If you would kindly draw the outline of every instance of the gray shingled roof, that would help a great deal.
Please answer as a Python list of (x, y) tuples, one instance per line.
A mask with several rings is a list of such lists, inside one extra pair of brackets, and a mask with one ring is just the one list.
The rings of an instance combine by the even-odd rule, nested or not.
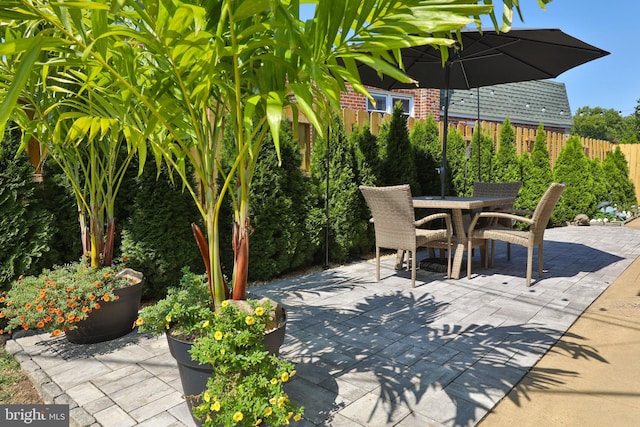
[[(452, 90), (449, 111), (450, 118), (458, 118), (476, 120), (478, 115), (478, 89), (480, 100), (480, 120), (503, 122), (508, 117), (512, 124), (526, 124), (537, 125), (542, 121), (546, 127), (550, 126), (571, 129), (573, 121), (569, 103), (564, 83), (548, 80), (533, 81), (503, 84), (468, 90)], [(444, 96), (444, 91), (441, 91), (441, 115), (443, 114)]]

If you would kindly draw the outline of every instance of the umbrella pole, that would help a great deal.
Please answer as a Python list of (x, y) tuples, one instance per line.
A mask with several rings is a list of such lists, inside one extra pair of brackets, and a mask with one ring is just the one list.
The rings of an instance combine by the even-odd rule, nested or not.
[(445, 94), (444, 117), (443, 139), (442, 154), (442, 158), (440, 171), (441, 191), (441, 198), (444, 199), (446, 190), (447, 161), (446, 155), (447, 153), (448, 125), (449, 96), (450, 67), (448, 62), (445, 67), (445, 87), (446, 85)]
[(477, 130), (478, 152), (478, 182), (482, 182), (481, 175), (481, 144), (480, 133), (481, 129), (480, 122), (480, 92), (478, 86), (477, 91)]

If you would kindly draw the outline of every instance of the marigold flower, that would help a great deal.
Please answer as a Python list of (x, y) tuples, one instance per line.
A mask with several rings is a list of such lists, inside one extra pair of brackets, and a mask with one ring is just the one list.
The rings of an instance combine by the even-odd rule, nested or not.
[(122, 260), (124, 262), (128, 262), (129, 260), (129, 258), (127, 257), (123, 257)]
[(95, 309), (100, 309), (101, 307), (99, 303), (96, 303), (95, 305)]
[(142, 325), (143, 323), (143, 319), (139, 317), (135, 322), (135, 325), (138, 326)]
[(60, 323), (64, 323), (65, 320), (64, 317), (61, 316), (57, 318), (57, 322)]
[(96, 297), (94, 296), (96, 295), (90, 295), (89, 298), (91, 301), (94, 301)]
[(37, 328), (43, 328), (45, 324), (45, 322), (41, 320), (41, 322), (40, 320), (37, 324)]
[(26, 303), (25, 306), (26, 309), (30, 309), (32, 306), (32, 304), (30, 303)]
[(6, 315), (2, 312), (0, 312), (0, 318), (4, 318), (5, 316)]
[(269, 416), (271, 415), (273, 411), (272, 407), (267, 407), (266, 409), (265, 407), (264, 414), (265, 416)]
[(106, 272), (105, 274), (104, 272), (104, 277), (107, 278), (108, 278), (112, 275), (108, 272)]
[(52, 332), (52, 336), (55, 337), (61, 334), (61, 330), (57, 329)]
[(96, 282), (95, 285), (96, 288), (100, 288), (101, 287), (101, 283), (100, 282)]
[(82, 309), (81, 309), (83, 313), (85, 313), (89, 310), (88, 309), (87, 307), (82, 307)]
[(73, 322), (76, 316), (74, 316), (76, 315), (72, 313), (70, 314), (69, 314), (67, 318), (68, 322)]
[(286, 372), (285, 372), (281, 374), (281, 379), (283, 382), (287, 382), (289, 379), (289, 374)]
[(67, 292), (71, 292), (72, 290), (72, 288), (71, 287), (67, 287), (66, 290)]
[(5, 299), (4, 297), (0, 297), (0, 303), (2, 303), (6, 300)]
[(24, 324), (23, 322), (22, 327), (24, 330), (28, 330), (29, 328), (29, 327), (25, 322)]
[(251, 316), (247, 316), (245, 319), (246, 324), (250, 326), (255, 324), (255, 318)]
[(220, 331), (216, 331), (214, 334), (214, 338), (217, 342), (218, 341), (222, 340), (223, 336), (223, 333)]
[(257, 307), (255, 310), (255, 314), (258, 316), (262, 316), (264, 314), (265, 310), (263, 307)]
[(242, 412), (237, 411), (233, 416), (233, 421), (237, 423), (243, 419), (243, 415)]
[(110, 296), (106, 293), (105, 293), (102, 298), (105, 302), (108, 302), (110, 300)]
[[(221, 407), (221, 405), (219, 401), (215, 401), (211, 406), (211, 410), (215, 411), (216, 412), (220, 411)], [(240, 418), (237, 422), (242, 419), (242, 415), (240, 412)], [(235, 420), (235, 414), (234, 416), (234, 422)]]
[(45, 319), (45, 322), (49, 322), (53, 319), (52, 318), (51, 316), (47, 316)]

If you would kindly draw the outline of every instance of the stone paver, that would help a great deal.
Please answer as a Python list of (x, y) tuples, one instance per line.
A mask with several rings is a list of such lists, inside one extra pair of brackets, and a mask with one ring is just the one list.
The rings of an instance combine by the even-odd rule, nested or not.
[[(619, 227), (567, 227), (547, 230), (545, 242), (545, 272), (541, 280), (535, 278), (530, 289), (525, 286), (526, 250), (513, 245), (511, 261), (507, 261), (505, 245), (497, 245), (495, 267), (484, 269), (476, 256), (472, 278), (447, 281), (441, 274), (419, 271), (416, 288), (411, 288), (409, 272), (393, 270), (394, 256), (384, 258), (381, 274), (383, 280), (376, 282), (374, 261), (364, 261), (267, 284), (252, 289), (253, 294), (269, 296), (285, 305), (288, 315), (287, 336), (280, 355), (296, 364), (297, 374), (287, 387), (291, 398), (306, 408), (305, 418), (298, 426), (474, 426), (513, 389), (597, 297), (640, 255), (640, 231)], [(163, 339), (133, 333), (107, 343), (85, 346), (68, 343), (65, 339), (49, 338), (47, 334), (15, 336), (6, 346), (40, 387), (46, 400), (70, 403), (73, 426), (193, 426), (187, 405), (182, 399), (177, 369)], [(605, 363), (588, 351), (588, 342), (580, 356), (593, 358), (595, 363)]]

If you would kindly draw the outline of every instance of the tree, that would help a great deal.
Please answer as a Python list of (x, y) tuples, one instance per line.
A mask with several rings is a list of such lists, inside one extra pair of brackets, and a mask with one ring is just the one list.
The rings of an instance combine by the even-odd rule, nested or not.
[(631, 134), (625, 131), (625, 123), (619, 113), (613, 109), (605, 109), (601, 107), (585, 107), (578, 108), (574, 116), (574, 125), (571, 133), (584, 137), (620, 143), (626, 138), (630, 138)]
[[(454, 3), (422, 0), (393, 1), (327, 0), (314, 2), (314, 18), (301, 22), (299, 1), (201, 0), (146, 2), (135, 0), (106, 0), (51, 3), (47, 0), (10, 0), (0, 8), (0, 18), (8, 24), (0, 28), (2, 44), (0, 131), (11, 116), (31, 133), (51, 123), (48, 135), (58, 128), (62, 135), (78, 133), (72, 114), (80, 112), (84, 131), (91, 137), (123, 138), (145, 158), (148, 143), (154, 156), (179, 174), (200, 210), (206, 233), (195, 232), (209, 274), (211, 297), (217, 307), (233, 290), (233, 298), (245, 299), (251, 226), (250, 189), (258, 155), (269, 133), (278, 151), (280, 124), (288, 107), (295, 125), (301, 112), (322, 135), (332, 110), (337, 110), (347, 83), (363, 95), (368, 93), (358, 78), (357, 65), (364, 62), (384, 74), (408, 83), (412, 80), (398, 69), (399, 48), (427, 44), (444, 47), (453, 45), (456, 31), (488, 14), (498, 27), (491, 4), (478, 4), (478, 0), (459, 0)], [(229, 287), (221, 271), (219, 237), (220, 208), (226, 192), (233, 192), (234, 236), (233, 240), (234, 266)], [(237, 156), (230, 169), (221, 170), (217, 158), (225, 122), (231, 123)], [(73, 101), (63, 105), (46, 103), (46, 114), (41, 100), (63, 90)], [(503, 0), (507, 13), (503, 13), (502, 30), (508, 30), (513, 9), (520, 10), (515, 2)], [(190, 186), (186, 174), (186, 163), (192, 164), (201, 188)], [(23, 100), (35, 114), (32, 118), (24, 114)], [(38, 88), (36, 96), (26, 91)], [(64, 87), (70, 77), (74, 85)], [(444, 60), (449, 50), (442, 49)], [(541, 6), (549, 0), (538, 0)]]
[(414, 154), (416, 176), (420, 192), (414, 195), (430, 195), (439, 194), (440, 188), (440, 183), (438, 171), (439, 163), (436, 159), (433, 153), (433, 147), (440, 147), (439, 138), (439, 129), (432, 115), (430, 115), (424, 120), (416, 121), (409, 135)]
[(551, 183), (553, 178), (549, 154), (546, 143), (546, 134), (542, 122), (538, 127), (534, 144), (531, 156), (524, 154), (521, 161), (523, 166), (523, 186), (516, 201), (516, 207), (521, 209), (532, 210), (536, 207), (538, 202)]
[(495, 166), (495, 182), (510, 182), (522, 180), (520, 163), (517, 155), (516, 148), (514, 143), (515, 139), (514, 129), (507, 117), (502, 126), (500, 132), (499, 147), (496, 153), (494, 162)]
[(409, 184), (414, 192), (418, 195), (421, 191), (418, 184), (415, 168), (414, 154), (409, 137), (407, 122), (401, 103), (397, 103), (393, 109), (391, 120), (383, 122), (378, 135), (379, 152), (381, 168), (381, 175), (380, 177), (382, 185), (390, 185)]
[(634, 185), (629, 178), (629, 171), (627, 161), (619, 147), (613, 151), (608, 153), (603, 162), (602, 168), (607, 186), (607, 190), (611, 197), (612, 202), (620, 209), (626, 210), (637, 204)]
[(567, 141), (560, 153), (555, 163), (553, 170), (553, 174), (554, 182), (561, 182), (567, 184), (562, 196), (554, 210), (553, 215), (555, 223), (572, 221), (579, 214), (585, 214), (590, 217), (595, 213), (597, 200), (593, 192), (594, 188), (594, 182), (591, 169), (591, 165), (589, 160), (584, 153), (579, 137), (575, 136), (571, 136)]

